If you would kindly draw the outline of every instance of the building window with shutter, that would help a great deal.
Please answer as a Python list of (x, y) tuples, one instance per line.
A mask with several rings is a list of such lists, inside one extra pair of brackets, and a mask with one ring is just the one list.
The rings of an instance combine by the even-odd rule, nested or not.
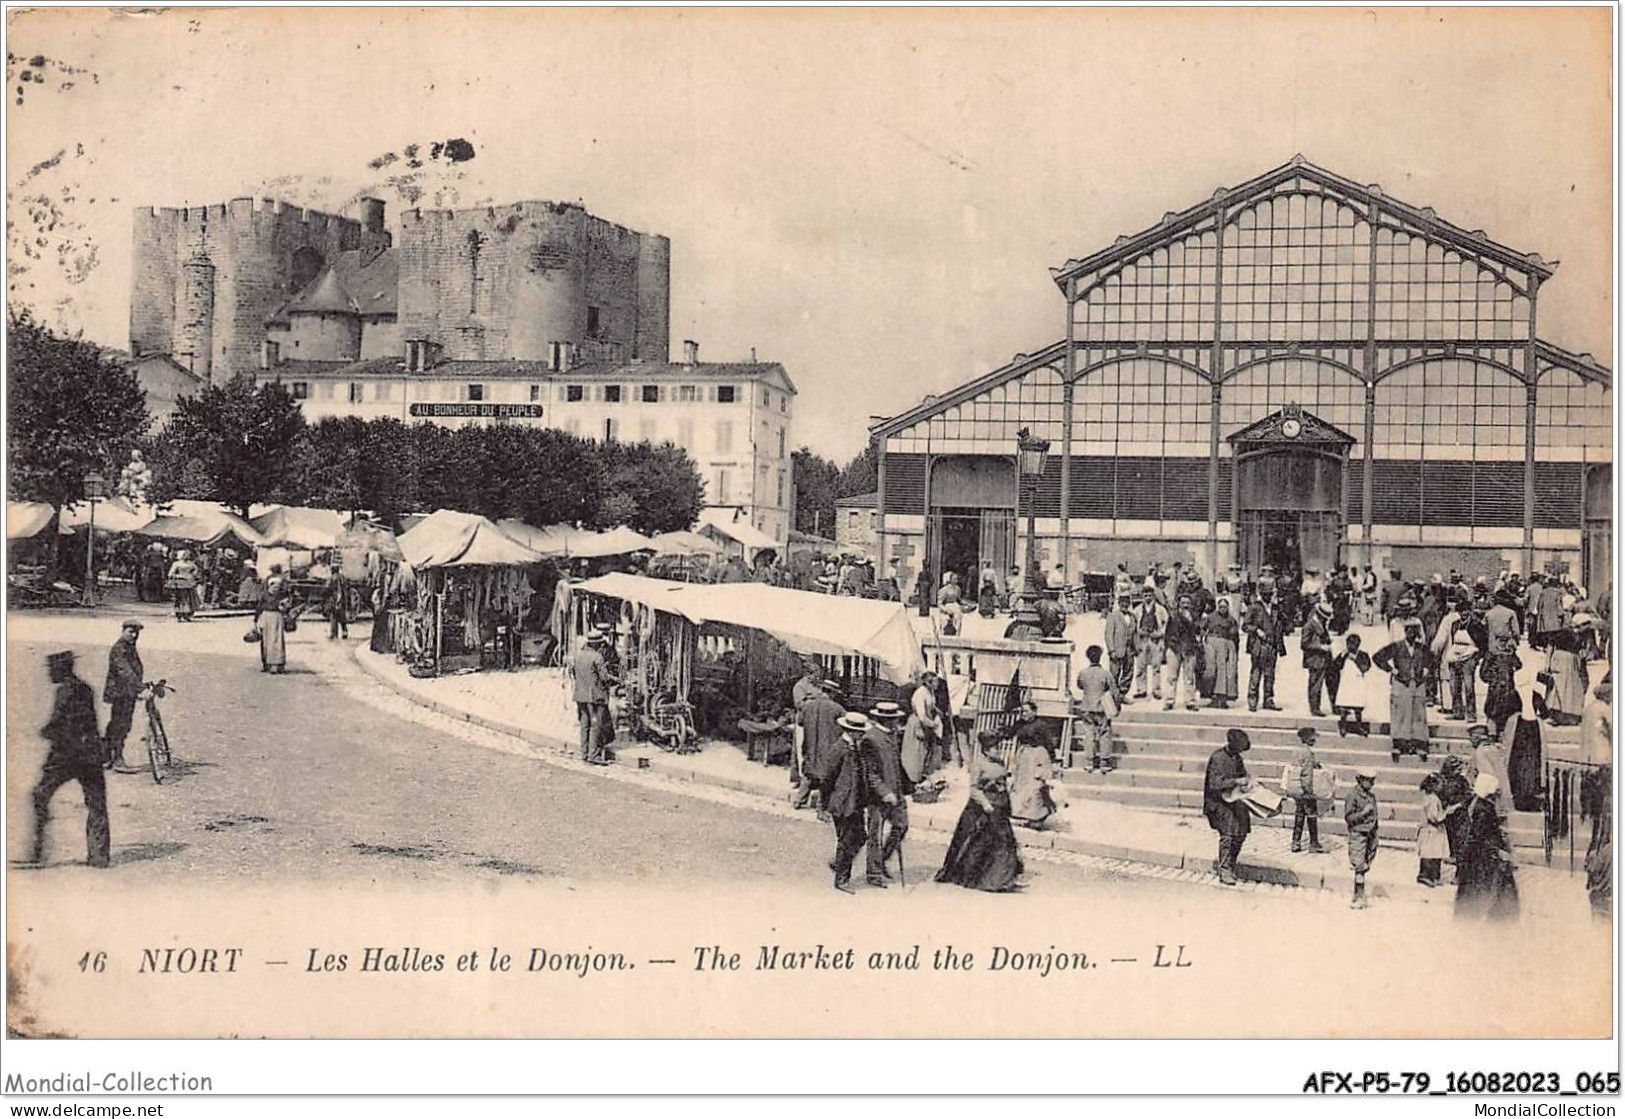
[(645, 403), (658, 403), (660, 398), (660, 390), (658, 385), (643, 385), (641, 388), (641, 400)]
[(768, 389), (764, 388), (762, 392), (762, 403), (763, 407), (769, 407), (771, 403), (771, 394)]
[(592, 338), (597, 338), (600, 333), (600, 309), (597, 307), (589, 306), (587, 309), (587, 335)]
[(622, 398), (622, 386), (618, 384), (612, 384), (603, 386), (603, 399), (605, 403), (612, 403), (617, 404), (621, 402)]
[(309, 394), (309, 382), (301, 381), (290, 382), (289, 386), (292, 397), (296, 400), (304, 400), (308, 398)]
[(485, 385), (476, 383), (471, 383), (466, 386), (467, 393), (466, 400), (470, 402), (480, 402), (484, 400), (485, 396)]
[(717, 387), (717, 402), (730, 404), (735, 402), (736, 398), (736, 387), (732, 385), (721, 385)]
[(529, 386), (529, 394), (528, 398), (530, 402), (539, 402), (541, 386), (534, 384)]
[(786, 432), (783, 427), (778, 430), (778, 458), (782, 460), (786, 454)]
[(585, 397), (585, 386), (578, 384), (566, 385), (566, 396), (565, 398), (567, 402), (582, 402)]
[(717, 496), (716, 500), (720, 503), (726, 504), (730, 499), (730, 485), (729, 472), (725, 469), (718, 469), (717, 474)]
[(694, 385), (679, 385), (677, 398), (679, 402), (690, 403), (696, 402), (699, 398), (698, 393), (698, 386)]

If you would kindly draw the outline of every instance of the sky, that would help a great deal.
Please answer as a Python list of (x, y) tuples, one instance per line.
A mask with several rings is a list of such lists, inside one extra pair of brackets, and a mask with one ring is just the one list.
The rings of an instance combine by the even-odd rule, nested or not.
[[(1048, 271), (1287, 161), (1295, 154), (1561, 266), (1540, 295), (1540, 335), (1613, 364), (1611, 9), (1582, 9), (453, 9), (55, 10), (9, 14), (6, 118), (11, 291), (52, 322), (109, 345), (127, 345), (131, 212), (137, 205), (200, 205), (252, 194), (346, 212), (369, 190), (388, 200), (391, 226), (409, 196), (430, 207), (541, 199), (582, 202), (596, 216), (672, 239), (672, 350), (694, 338), (703, 360), (779, 360), (799, 387), (795, 442), (841, 460), (861, 449), (871, 417), (893, 414), (1063, 337), (1065, 305)], [(474, 145), (473, 160), (430, 159), (432, 144), (458, 137)], [(424, 167), (408, 171), (402, 155), (414, 143)]]

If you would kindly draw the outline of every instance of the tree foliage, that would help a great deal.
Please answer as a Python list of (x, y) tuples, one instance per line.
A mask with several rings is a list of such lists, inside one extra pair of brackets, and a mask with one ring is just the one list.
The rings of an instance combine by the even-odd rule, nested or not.
[(196, 396), (184, 397), (153, 447), (154, 495), (160, 500), (176, 497), (196, 497), (218, 501), (245, 516), (253, 504), (268, 502), (299, 503), (309, 480), (302, 460), (308, 448), (304, 415), (291, 394), (277, 381), (256, 386), (251, 376), (241, 375), (222, 385), (210, 385)]
[(11, 311), (7, 326), (8, 410), (6, 422), (9, 463), (6, 480), (11, 499), (44, 501), (58, 506), (82, 500), (84, 476), (93, 471), (103, 474), (110, 489), (150, 423), (143, 392), (134, 373), (90, 343), (57, 335), (36, 321), (26, 307)]
[(827, 537), (834, 537), (835, 503), (841, 471), (837, 465), (803, 446), (792, 454), (792, 466), (795, 489), (794, 527), (797, 531)]

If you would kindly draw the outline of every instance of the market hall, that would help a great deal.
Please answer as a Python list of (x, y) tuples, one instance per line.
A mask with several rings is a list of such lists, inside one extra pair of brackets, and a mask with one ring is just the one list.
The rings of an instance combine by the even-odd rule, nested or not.
[[(948, 571), (1025, 569), (1029, 537), (1042, 571), (1061, 565), (1074, 584), (1084, 573), (1182, 562), (1213, 577), (1230, 567), (1328, 570), (1341, 563), (1418, 572), (1457, 570), (1468, 576), (1564, 564), (1585, 583), (1603, 585), (1611, 568), (1611, 370), (1539, 337), (1539, 292), (1558, 266), (1298, 158), (1051, 272), (1066, 306), (1063, 339), (871, 427), (880, 457), (877, 525), (883, 565), (897, 560), (904, 587), (913, 586), (925, 561), (932, 586)], [(1025, 429), (1030, 453), (1017, 453)]]

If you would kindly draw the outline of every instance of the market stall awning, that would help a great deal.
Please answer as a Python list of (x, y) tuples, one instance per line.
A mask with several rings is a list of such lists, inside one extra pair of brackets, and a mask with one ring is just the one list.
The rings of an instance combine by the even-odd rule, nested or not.
[[(142, 532), (154, 519), (150, 514), (137, 509), (122, 498), (107, 499), (95, 502), (94, 521), (96, 530), (110, 532)], [(65, 533), (88, 526), (91, 518), (89, 501), (64, 508), (60, 529)]]
[(707, 585), (687, 584), (617, 573), (574, 584), (573, 591), (606, 595), (649, 605), (698, 623), (713, 622), (763, 630), (797, 653), (813, 655), (862, 655), (882, 664), (884, 676), (896, 684), (912, 681), (925, 666), (918, 640), (900, 603), (819, 594), (755, 583)]
[(54, 513), (54, 507), (48, 503), (30, 502), (8, 502), (6, 529), (6, 539), (11, 540), (24, 539), (34, 537), (45, 529), (51, 520)]
[(539, 528), (516, 519), (503, 519), (496, 526), (507, 535), (542, 555), (577, 558), (596, 558), (654, 549), (650, 539), (624, 526), (601, 532), (560, 524)]
[(650, 539), (650, 546), (658, 555), (722, 555), (725, 549), (713, 540), (697, 532), (683, 530), (659, 534)]
[(336, 511), (316, 508), (280, 506), (252, 519), (250, 523), (264, 537), (266, 545), (309, 550), (334, 547), (344, 529), (343, 520)]
[(721, 537), (753, 552), (765, 549), (778, 549), (782, 546), (774, 539), (747, 521), (730, 519), (725, 515), (715, 515), (708, 511), (702, 515), (702, 522), (699, 529), (700, 533)]
[(139, 530), (141, 535), (204, 545), (214, 545), (230, 539), (249, 548), (264, 546), (265, 540), (253, 526), (233, 513), (218, 509), (194, 515), (157, 517)]
[(539, 562), (545, 557), (504, 533), (496, 524), (480, 516), (448, 510), (440, 510), (425, 518), (409, 531), (396, 539), (407, 564), (416, 569), (461, 566), (516, 566)]
[(400, 561), (403, 557), (396, 535), (385, 527), (369, 521), (357, 519), (339, 536), (338, 545), (341, 550), (350, 550), (362, 552), (373, 551), (385, 559)]

